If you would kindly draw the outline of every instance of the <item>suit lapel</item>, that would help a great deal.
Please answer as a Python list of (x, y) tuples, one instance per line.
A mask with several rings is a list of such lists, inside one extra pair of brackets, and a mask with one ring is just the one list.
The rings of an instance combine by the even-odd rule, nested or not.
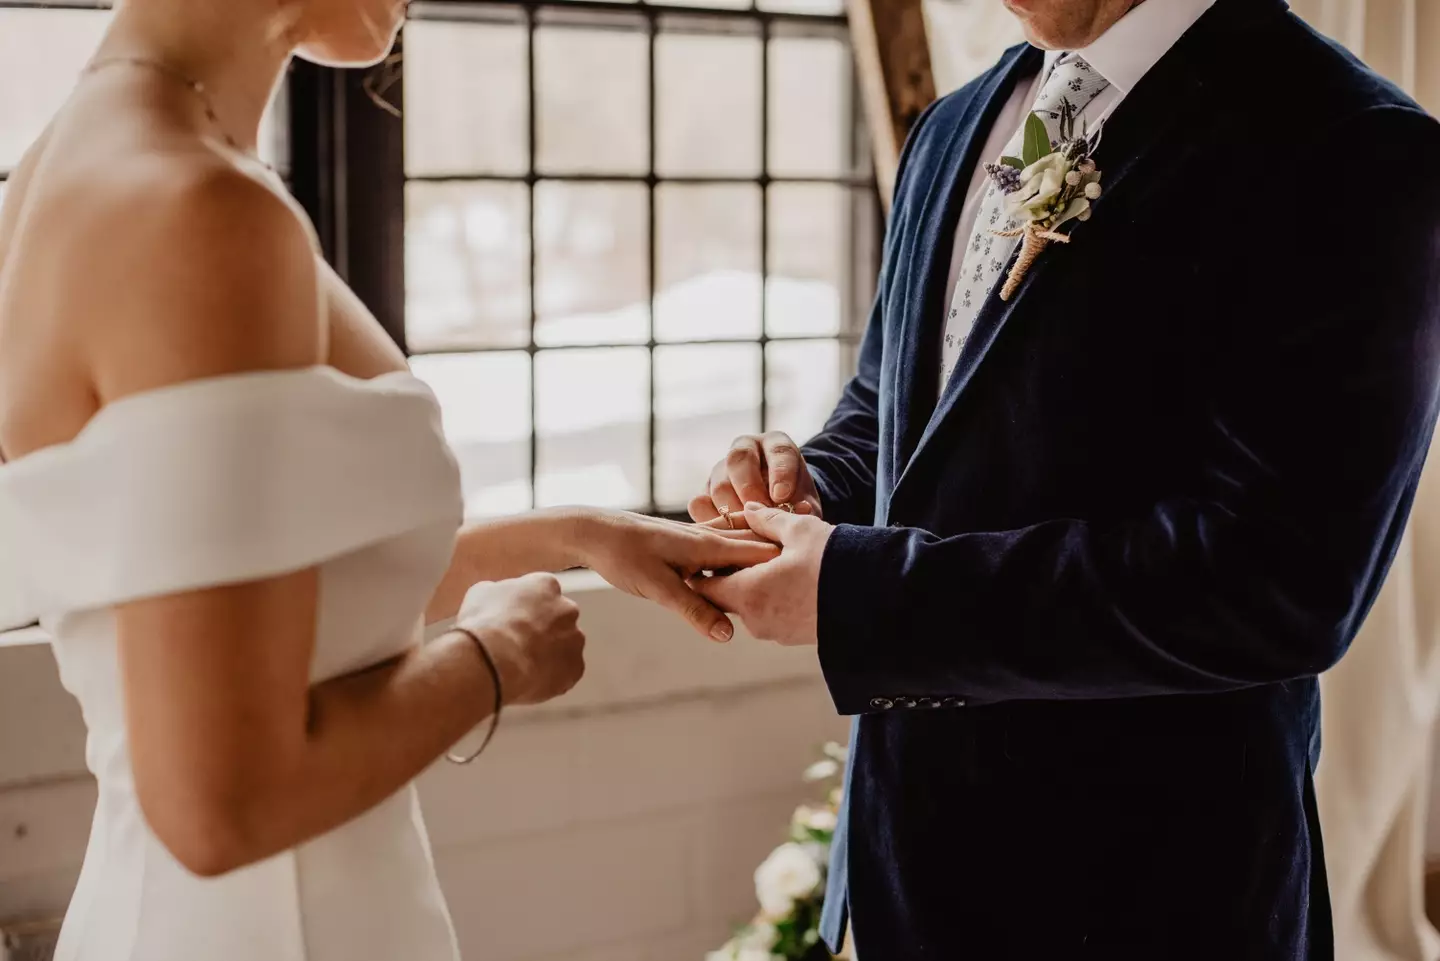
[[(1106, 215), (1107, 201), (1122, 193), (1138, 171), (1143, 172), (1151, 163), (1163, 163), (1162, 139), (1180, 132), (1180, 119), (1200, 120), (1199, 111), (1206, 107), (1204, 67), (1213, 64), (1227, 28), (1233, 26), (1240, 0), (1219, 0), (1123, 98), (1105, 125), (1095, 157), (1104, 175), (1105, 196), (1097, 204), (1090, 222), (1075, 225), (1070, 246), (1053, 246), (1041, 255), (1009, 302), (1000, 301), (997, 290), (991, 292), (958, 359), (957, 366), (929, 417), (918, 421), (924, 427), (903, 470), (898, 475), (894, 498), (917, 472), (917, 465), (942, 439), (952, 415), (997, 339), (1012, 325), (1023, 334), (1025, 312), (1055, 305), (1064, 291), (1050, 291), (1045, 284), (1049, 266), (1058, 258), (1095, 255), (1085, 247), (1086, 234)], [(921, 410), (926, 396), (933, 397), (936, 373), (932, 372), (928, 381), (921, 375), (917, 380), (931, 389), (910, 401), (913, 412)], [(939, 322), (940, 304), (928, 303), (925, 311)], [(921, 339), (929, 339), (933, 329), (922, 323)], [(936, 284), (942, 288), (947, 278), (943, 271)], [(923, 347), (911, 347), (929, 356)]]
[(908, 307), (902, 320), (901, 351), (892, 389), (897, 400), (895, 472), (909, 460), (933, 411), (938, 388), (940, 339), (945, 289), (953, 248), (955, 226), (966, 196), (969, 180), (996, 118), (1020, 80), (1033, 74), (1044, 57), (1040, 50), (1024, 44), (1008, 53), (973, 99), (962, 121), (957, 124), (942, 152), (916, 220), (915, 241), (910, 245), (904, 302)]

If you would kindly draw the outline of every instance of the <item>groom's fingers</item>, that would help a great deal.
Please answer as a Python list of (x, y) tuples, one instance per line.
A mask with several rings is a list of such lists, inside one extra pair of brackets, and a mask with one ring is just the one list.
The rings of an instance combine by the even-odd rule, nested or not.
[(793, 496), (798, 487), (798, 481), (803, 462), (800, 453), (793, 440), (784, 432), (772, 431), (765, 434), (762, 439), (762, 448), (770, 487), (769, 492), (775, 504), (786, 502)]
[[(736, 439), (726, 457), (725, 464), (729, 482), (739, 500), (734, 509), (742, 509), (744, 504), (751, 501), (769, 504), (770, 498), (765, 479), (762, 443), (759, 438), (747, 435)], [(716, 486), (712, 480), (712, 497)]]
[(799, 515), (754, 502), (746, 503), (745, 517), (750, 529), (775, 542), (783, 545)]

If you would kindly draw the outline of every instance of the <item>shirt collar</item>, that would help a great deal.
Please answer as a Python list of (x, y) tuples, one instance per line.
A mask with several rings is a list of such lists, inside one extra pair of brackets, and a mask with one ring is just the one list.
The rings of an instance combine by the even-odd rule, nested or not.
[[(1075, 52), (1122, 93), (1128, 93), (1174, 44), (1213, 4), (1215, 0), (1143, 0), (1090, 45)], [(1046, 51), (1044, 73), (1048, 73), (1064, 51)]]

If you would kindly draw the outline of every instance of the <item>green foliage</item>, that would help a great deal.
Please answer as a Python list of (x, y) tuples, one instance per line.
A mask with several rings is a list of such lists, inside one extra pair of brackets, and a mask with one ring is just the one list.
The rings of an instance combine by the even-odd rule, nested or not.
[(805, 857), (814, 857), (820, 880), (811, 893), (793, 900), (783, 917), (768, 916), (762, 912), (748, 925), (740, 929), (726, 945), (707, 956), (712, 961), (733, 959), (739, 950), (768, 950), (774, 961), (837, 961), (822, 941), (819, 931), (825, 885), (825, 869), (834, 836), (841, 796), (840, 784), (846, 757), (846, 748), (834, 743), (824, 746), (824, 759), (805, 771), (805, 779), (820, 786), (825, 792), (823, 802), (798, 807), (789, 825), (787, 842), (805, 847)]
[(1044, 123), (1038, 114), (1032, 112), (1027, 119), (1024, 129), (1022, 158), (1026, 166), (1034, 163), (1051, 153), (1051, 148), (1049, 135)]
[(833, 961), (833, 956), (820, 938), (819, 929), (822, 901), (819, 897), (796, 902), (794, 911), (790, 917), (776, 924), (777, 937), (772, 953), (785, 961)]

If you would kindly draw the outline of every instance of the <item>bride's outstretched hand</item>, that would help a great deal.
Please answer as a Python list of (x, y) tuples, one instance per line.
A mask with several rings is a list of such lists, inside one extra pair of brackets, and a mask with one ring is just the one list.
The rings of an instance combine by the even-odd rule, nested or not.
[(734, 629), (728, 617), (687, 585), (687, 579), (703, 571), (728, 570), (751, 567), (779, 556), (779, 547), (747, 531), (723, 531), (620, 511), (598, 511), (586, 514), (585, 529), (579, 535), (581, 562), (621, 590), (658, 603), (682, 616), (703, 635), (717, 641), (729, 641)]

